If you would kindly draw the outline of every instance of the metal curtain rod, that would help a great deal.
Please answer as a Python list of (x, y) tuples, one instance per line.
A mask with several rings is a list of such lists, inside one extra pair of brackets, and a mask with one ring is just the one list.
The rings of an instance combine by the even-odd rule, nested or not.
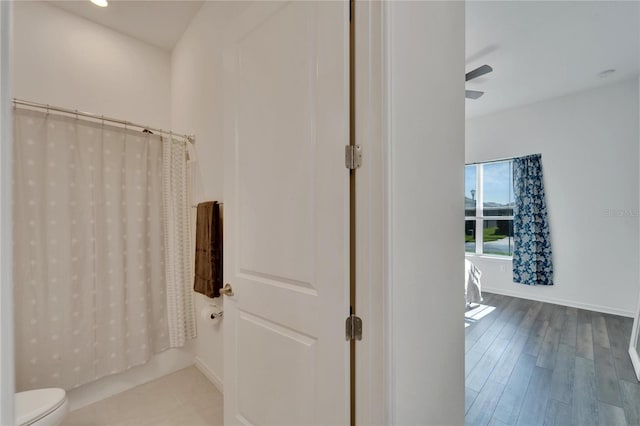
[[(517, 159), (517, 158), (526, 157), (530, 155), (525, 155), (526, 156), (519, 156), (509, 157), (497, 159), (486, 161), (482, 161), (469, 163), (465, 163), (465, 165), (471, 165), (484, 164), (491, 163), (500, 162)], [(535, 155), (536, 154), (531, 154), (531, 155)]]
[(77, 116), (81, 116), (91, 118), (97, 120), (120, 124), (125, 126), (134, 127), (173, 136), (183, 138), (191, 144), (195, 144), (195, 135), (190, 135), (175, 133), (161, 129), (130, 122), (129, 121), (112, 118), (101, 115), (60, 107), (13, 98), (12, 100), (14, 104), (43, 109), (60, 112)]

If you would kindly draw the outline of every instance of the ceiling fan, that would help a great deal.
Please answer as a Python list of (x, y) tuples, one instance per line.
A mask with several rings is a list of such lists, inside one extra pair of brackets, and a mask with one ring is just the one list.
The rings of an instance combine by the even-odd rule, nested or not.
[[(491, 72), (494, 71), (492, 67), (488, 65), (483, 65), (465, 74), (465, 81), (469, 81)], [(478, 99), (485, 93), (481, 91), (465, 90), (465, 97), (469, 99)]]

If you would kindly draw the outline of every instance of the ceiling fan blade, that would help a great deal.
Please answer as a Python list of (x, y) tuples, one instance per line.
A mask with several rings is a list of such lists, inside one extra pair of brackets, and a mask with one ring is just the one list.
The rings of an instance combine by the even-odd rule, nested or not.
[(469, 90), (465, 90), (465, 97), (469, 99), (477, 99), (481, 97), (484, 93), (485, 92)]
[(494, 71), (492, 67), (488, 65), (483, 65), (465, 74), (465, 81), (469, 81), (491, 72)]

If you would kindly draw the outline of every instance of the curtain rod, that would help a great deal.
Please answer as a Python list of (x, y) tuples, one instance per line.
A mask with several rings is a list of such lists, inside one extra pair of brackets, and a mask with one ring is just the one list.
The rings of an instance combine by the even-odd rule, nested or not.
[(125, 126), (134, 127), (168, 135), (170, 135), (183, 138), (191, 144), (195, 144), (195, 135), (189, 135), (176, 133), (157, 128), (142, 125), (123, 120), (107, 117), (101, 115), (60, 107), (13, 98), (12, 101), (14, 104), (43, 109), (60, 112), (77, 116), (81, 116), (91, 118), (97, 120), (120, 124)]
[(503, 158), (485, 161), (474, 162), (470, 163), (465, 163), (465, 167), (467, 165), (473, 165), (500, 162), (512, 160), (519, 158), (527, 157), (533, 155), (540, 155), (541, 157), (541, 154), (530, 154), (528, 155), (520, 156), (516, 156)]
[(470, 163), (465, 163), (465, 165), (472, 165), (483, 164), (499, 162), (507, 161), (512, 160), (519, 157), (506, 157), (508, 158), (503, 158), (485, 161), (474, 162)]

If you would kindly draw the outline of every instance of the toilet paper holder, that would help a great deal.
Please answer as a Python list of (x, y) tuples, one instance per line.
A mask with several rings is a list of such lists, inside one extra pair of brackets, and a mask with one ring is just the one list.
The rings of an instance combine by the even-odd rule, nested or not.
[(223, 319), (223, 309), (219, 308), (216, 304), (210, 304), (202, 309), (200, 314), (201, 318), (208, 321), (212, 321), (217, 322)]

